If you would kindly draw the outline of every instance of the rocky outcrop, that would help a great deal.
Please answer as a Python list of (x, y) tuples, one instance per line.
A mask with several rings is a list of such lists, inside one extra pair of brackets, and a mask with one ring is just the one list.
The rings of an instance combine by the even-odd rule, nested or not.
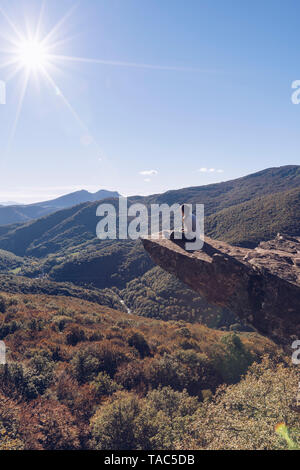
[(290, 345), (294, 339), (300, 339), (300, 238), (286, 236), (278, 234), (275, 240), (263, 242), (255, 249), (249, 249), (232, 246), (226, 243), (206, 238), (203, 249), (196, 252), (188, 252), (179, 244), (163, 238), (157, 239), (146, 238), (141, 241), (154, 262), (175, 276), (197, 292), (210, 303), (228, 308), (239, 316), (241, 320), (250, 324), (260, 333), (267, 336), (280, 344)]

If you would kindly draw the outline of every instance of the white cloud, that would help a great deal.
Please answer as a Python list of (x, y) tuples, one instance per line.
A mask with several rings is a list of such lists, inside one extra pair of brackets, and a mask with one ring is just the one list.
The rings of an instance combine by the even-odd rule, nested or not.
[(207, 173), (215, 173), (213, 172), (219, 173), (223, 173), (224, 171), (223, 169), (219, 169), (211, 168), (201, 167), (203, 168), (198, 169), (198, 172)]
[(150, 178), (147, 178), (143, 180), (148, 183), (152, 181), (151, 180)]
[(145, 176), (150, 176), (157, 175), (158, 173), (158, 171), (156, 170), (143, 170), (145, 171), (141, 171), (140, 174), (140, 175)]

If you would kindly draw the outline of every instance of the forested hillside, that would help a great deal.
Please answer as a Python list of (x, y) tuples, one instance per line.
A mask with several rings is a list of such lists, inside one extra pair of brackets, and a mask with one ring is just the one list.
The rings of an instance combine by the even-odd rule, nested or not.
[(260, 197), (254, 199), (232, 207), (224, 209), (206, 218), (206, 234), (213, 238), (226, 241), (232, 244), (241, 245), (248, 247), (256, 246), (260, 241), (274, 238), (278, 232), (285, 233), (295, 236), (300, 235), (300, 187), (295, 189)]
[[(153, 264), (139, 242), (111, 240), (101, 241), (96, 238), (96, 226), (99, 220), (96, 216), (97, 202), (81, 204), (52, 214), (26, 224), (0, 228), (0, 246), (3, 262), (0, 255), (0, 267), (3, 273), (16, 274), (34, 279), (47, 277), (49, 281), (60, 283), (72, 283), (83, 288), (101, 289), (110, 288), (120, 289), (119, 294), (130, 310), (141, 315), (167, 319), (185, 318), (190, 320), (196, 318), (215, 327), (230, 326), (237, 323), (229, 312), (218, 311), (207, 306), (188, 289), (161, 271), (156, 280), (152, 271)], [(147, 204), (156, 203), (204, 203), (206, 216), (205, 223), (205, 233), (209, 236), (235, 244), (252, 247), (261, 241), (273, 238), (277, 232), (286, 232), (292, 235), (300, 235), (300, 166), (288, 166), (268, 169), (236, 180), (218, 184), (172, 191), (159, 195), (129, 198), (128, 204), (139, 202)], [(113, 204), (118, 208), (118, 199), (108, 199), (104, 202)]]
[[(129, 315), (84, 300), (40, 295), (5, 295), (0, 295), (0, 305), (2, 320), (0, 327), (0, 339), (6, 342), (8, 363), (0, 368), (0, 428), (1, 432), (0, 449), (105, 449), (169, 449), (184, 445), (188, 438), (200, 439), (201, 434), (193, 432), (206, 409), (204, 399), (209, 399), (220, 384), (236, 384), (253, 362), (259, 360), (265, 352), (274, 355), (276, 347), (269, 341), (254, 333), (235, 334), (214, 331), (198, 324), (191, 325), (185, 322), (163, 322)], [(258, 421), (257, 433), (264, 433), (264, 425)], [(270, 437), (276, 439), (275, 430)], [(273, 420), (279, 419), (275, 412)], [(238, 394), (239, 400), (244, 399)]]
[[(180, 449), (281, 449), (299, 446), (298, 416), (293, 410), (298, 381), (297, 372), (283, 352), (269, 340), (242, 325), (230, 311), (208, 305), (194, 292), (152, 263), (140, 242), (111, 240), (100, 241), (96, 237), (97, 211), (98, 201), (65, 209), (29, 223), (0, 228), (0, 339), (6, 342), (8, 363), (0, 368), (0, 449)], [(279, 231), (299, 234), (300, 167), (290, 166), (277, 169), (271, 169), (230, 182), (169, 192), (162, 195), (130, 198), (129, 202), (160, 203), (204, 202), (206, 210), (206, 233), (216, 238), (245, 246), (252, 246), (262, 240), (267, 240)], [(288, 430), (289, 442), (284, 437), (283, 428), (274, 427), (284, 420)], [(117, 199), (105, 200), (117, 205)]]
[(124, 289), (120, 291), (120, 295), (129, 309), (137, 315), (164, 320), (185, 320), (193, 323), (196, 322), (206, 325), (212, 328), (235, 328), (241, 330), (245, 329), (245, 325), (241, 325), (240, 320), (229, 311), (223, 308), (209, 305), (206, 301), (200, 298), (199, 295), (179, 281), (173, 276), (158, 267), (154, 267), (141, 277), (139, 277), (129, 282)]

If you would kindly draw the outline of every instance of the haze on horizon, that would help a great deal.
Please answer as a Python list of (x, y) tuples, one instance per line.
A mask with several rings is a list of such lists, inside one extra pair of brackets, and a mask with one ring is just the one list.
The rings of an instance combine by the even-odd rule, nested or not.
[(292, 81), (300, 79), (297, 59), (299, 37), (298, 18), (300, 3), (294, 0), (283, 3), (279, 0), (254, 1), (244, 6), (237, 0), (190, 0), (188, 9), (183, 1), (148, 2), (144, 0), (85, 1), (78, 4), (73, 0), (0, 0), (0, 79), (6, 82), (6, 105), (0, 105), (0, 136), (2, 145), (0, 157), (0, 201), (12, 200), (21, 203), (40, 202), (82, 189), (95, 192), (101, 189), (117, 191), (124, 195), (161, 193), (168, 190), (229, 180), (270, 167), (299, 163), (298, 141), (300, 118), (300, 107), (291, 103)]

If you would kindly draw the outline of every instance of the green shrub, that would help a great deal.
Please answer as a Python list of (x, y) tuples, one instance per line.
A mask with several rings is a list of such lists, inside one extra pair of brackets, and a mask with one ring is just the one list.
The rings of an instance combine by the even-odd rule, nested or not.
[(84, 330), (83, 330), (77, 326), (73, 326), (67, 335), (66, 337), (66, 341), (68, 345), (75, 346), (80, 342), (82, 342), (86, 339)]
[(162, 357), (155, 358), (150, 364), (147, 373), (150, 384), (155, 388), (162, 386), (170, 386), (175, 390), (181, 391), (187, 388), (188, 394), (201, 396), (201, 389), (214, 389), (220, 384), (221, 379), (218, 373), (212, 364), (205, 355), (192, 350), (180, 350), (170, 354), (165, 353)]
[(1, 368), (0, 375), (0, 380), (1, 388), (10, 396), (20, 395), (29, 400), (37, 398), (40, 395), (44, 394), (46, 390), (51, 384), (53, 380), (53, 373), (54, 363), (46, 357), (36, 355), (29, 363), (27, 366), (17, 363), (6, 364)]
[(132, 361), (127, 364), (121, 365), (114, 377), (117, 383), (121, 384), (124, 388), (128, 390), (137, 389), (143, 389), (148, 386), (148, 381), (145, 375), (144, 364), (142, 360), (135, 360), (137, 361)]
[(147, 393), (146, 397), (142, 399), (132, 394), (121, 392), (115, 394), (112, 401), (101, 406), (97, 411), (91, 421), (92, 447), (99, 450), (153, 450), (174, 449), (184, 436), (192, 421), (193, 416), (199, 405), (197, 399), (189, 396), (186, 391), (177, 392), (168, 387)]
[(140, 407), (139, 399), (135, 396), (120, 391), (113, 402), (100, 408), (91, 421), (91, 428), (93, 439), (93, 448), (99, 450), (110, 450), (114, 449), (123, 450), (131, 450), (136, 448), (137, 444), (135, 436), (135, 427), (134, 423)]
[(4, 340), (3, 339), (10, 334), (12, 334), (21, 328), (21, 324), (13, 320), (14, 321), (0, 325), (0, 340)]
[(147, 356), (151, 356), (151, 353), (150, 348), (145, 338), (141, 333), (137, 332), (135, 332), (129, 337), (128, 342), (129, 346), (134, 347), (137, 349), (141, 357), (141, 358), (145, 358)]
[(74, 377), (82, 384), (93, 380), (99, 372), (106, 372), (111, 377), (113, 377), (119, 365), (124, 362), (127, 362), (128, 359), (125, 353), (115, 345), (107, 341), (104, 341), (99, 344), (88, 346), (87, 348), (79, 350), (75, 355), (72, 361), (72, 372)]
[(5, 313), (7, 308), (7, 304), (6, 300), (4, 296), (0, 295), (0, 313)]
[(63, 315), (58, 315), (53, 318), (53, 322), (60, 332), (64, 331), (64, 330), (68, 323), (70, 323), (74, 320), (71, 317)]
[(235, 333), (230, 333), (225, 335), (216, 346), (216, 349), (213, 355), (213, 364), (225, 383), (232, 384), (237, 383), (240, 379), (247, 371), (248, 367), (254, 362), (254, 357), (243, 344), (239, 336)]
[(110, 395), (122, 389), (122, 386), (117, 383), (113, 380), (112, 380), (108, 374), (104, 372), (100, 372), (95, 379), (91, 384), (94, 388), (96, 392), (96, 396), (99, 397)]

